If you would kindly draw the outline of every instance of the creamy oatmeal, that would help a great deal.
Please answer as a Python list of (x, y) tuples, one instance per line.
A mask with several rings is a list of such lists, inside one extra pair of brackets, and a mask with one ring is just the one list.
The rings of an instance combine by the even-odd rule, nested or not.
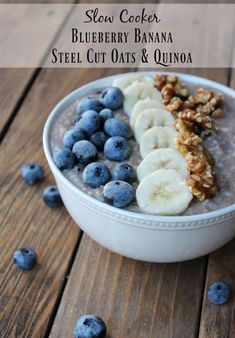
[[(224, 103), (225, 117), (216, 119), (217, 131), (208, 136), (204, 140), (204, 145), (211, 153), (215, 161), (214, 167), (216, 174), (216, 181), (220, 191), (211, 199), (207, 199), (201, 202), (194, 199), (183, 215), (190, 215), (204, 213), (216, 210), (235, 203), (235, 114), (234, 110), (235, 104), (235, 99), (225, 96)], [(63, 145), (62, 139), (65, 132), (74, 125), (77, 118), (76, 110), (77, 100), (66, 109), (63, 112), (54, 123), (51, 132), (51, 148), (52, 150)], [(82, 167), (77, 165), (72, 170), (64, 170), (63, 173), (73, 184), (86, 193), (103, 202), (102, 187), (98, 188), (92, 188), (83, 183), (82, 176)], [(140, 164), (141, 160), (139, 149), (139, 145), (133, 138), (129, 142), (131, 149), (131, 156), (124, 162), (131, 164), (135, 169)], [(107, 165), (110, 170), (118, 163), (106, 159), (100, 151), (97, 159), (102, 161)], [(129, 117), (121, 110), (114, 112), (114, 116), (129, 122)], [(141, 212), (136, 202), (134, 201), (125, 209), (136, 212)], [(195, 90), (195, 87), (187, 83), (186, 84), (190, 91)], [(93, 93), (94, 98), (99, 95)], [(136, 180), (134, 187), (139, 183)]]

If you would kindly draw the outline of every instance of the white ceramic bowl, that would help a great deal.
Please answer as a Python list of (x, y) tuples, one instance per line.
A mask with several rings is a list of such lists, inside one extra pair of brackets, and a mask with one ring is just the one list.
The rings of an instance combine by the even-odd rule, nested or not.
[[(53, 161), (50, 146), (50, 129), (55, 118), (69, 105), (76, 99), (88, 93), (93, 89), (97, 88), (110, 86), (117, 75), (109, 77), (103, 78), (79, 88), (60, 101), (50, 114), (45, 125), (43, 137), (43, 144), (46, 157), (57, 184), (66, 208), (74, 220), (90, 237), (103, 246), (121, 255), (140, 260), (154, 262), (173, 262), (191, 259), (212, 252), (226, 243), (235, 235), (235, 204), (209, 213), (190, 216), (155, 216), (132, 212), (112, 207), (93, 198), (80, 190), (70, 182), (56, 166)], [(213, 88), (218, 91), (235, 98), (235, 91), (217, 83), (194, 76), (182, 74), (177, 74), (182, 80), (196, 84), (198, 86), (205, 86)], [(144, 73), (153, 75), (156, 73), (148, 72)]]

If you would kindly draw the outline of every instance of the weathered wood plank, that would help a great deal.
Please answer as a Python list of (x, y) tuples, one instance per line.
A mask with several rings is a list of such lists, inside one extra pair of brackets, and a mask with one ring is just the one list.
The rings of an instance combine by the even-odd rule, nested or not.
[[(19, 68), (0, 68), (0, 84), (1, 82), (0, 91), (0, 137), (1, 139), (1, 134), (8, 125), (14, 116), (15, 111), (18, 107), (18, 103), (22, 100), (27, 91), (27, 87), (34, 76), (35, 72), (34, 68), (21, 69)], [(61, 13), (57, 10), (57, 20), (56, 24), (52, 25), (52, 29), (48, 32), (48, 30), (44, 30), (45, 37), (44, 44), (41, 45), (41, 51), (40, 49), (39, 59), (42, 59), (46, 54), (50, 44), (55, 37), (58, 30), (61, 26), (72, 7), (73, 0), (69, 0), (68, 3), (67, 12)], [(1, 1), (0, 3), (10, 3), (15, 1), (9, 1), (5, 2)], [(17, 18), (21, 21), (24, 21), (24, 17)], [(59, 3), (59, 1), (51, 1), (51, 3)], [(42, 1), (37, 1), (37, 3), (42, 3)], [(24, 0), (23, 3), (27, 3)], [(28, 2), (32, 4), (32, 1)], [(6, 36), (8, 33), (6, 31)]]
[[(109, 338), (133, 337), (138, 338), (146, 337), (150, 338), (179, 337), (186, 338), (197, 337), (206, 267), (207, 261), (205, 257), (200, 259), (178, 264), (153, 264), (143, 263), (127, 259), (111, 253), (84, 236), (72, 269), (51, 333), (51, 338), (72, 337), (71, 333), (77, 317), (85, 313), (98, 313), (108, 323)], [(227, 74), (225, 70), (208, 70), (202, 69), (194, 70), (176, 70), (207, 77), (222, 82), (226, 82)]]
[[(19, 175), (19, 168), (23, 162), (33, 160), (45, 164), (41, 141), (42, 128), (49, 112), (56, 103), (69, 92), (84, 82), (95, 80), (104, 74), (103, 70), (91, 70), (86, 69), (78, 70), (47, 69), (41, 71), (30, 92), (25, 99), (8, 132), (1, 145), (0, 164), (1, 162), (0, 175), (2, 184), (1, 193), (0, 222), (1, 226), (0, 241), (1, 278), (0, 285), (0, 337), (41, 337), (46, 335), (49, 328), (66, 279), (66, 274), (70, 267), (73, 255), (76, 250), (80, 233), (64, 209), (58, 210), (50, 210), (43, 203), (41, 199), (42, 190), (45, 185), (54, 180), (46, 169), (47, 181), (37, 187), (29, 188), (22, 181)], [(12, 263), (12, 255), (15, 249), (24, 245), (30, 245), (36, 249), (39, 259), (39, 265), (32, 271), (24, 273), (16, 269)]]
[[(206, 279), (204, 297), (201, 319), (199, 338), (229, 338), (235, 337), (235, 316), (234, 293), (235, 269), (235, 255), (234, 251), (235, 239), (221, 249), (210, 255), (208, 265), (207, 277)], [(210, 284), (216, 280), (223, 280), (227, 282), (232, 288), (233, 293), (231, 300), (227, 303), (220, 306), (211, 304), (207, 297), (207, 290)]]
[(72, 329), (78, 317), (85, 313), (97, 313), (106, 321), (108, 328), (108, 337), (118, 338), (129, 337), (141, 338), (146, 337), (150, 338), (189, 337), (196, 337), (197, 316), (200, 306), (201, 289), (203, 282), (203, 260), (199, 259), (194, 261), (180, 264), (156, 264), (144, 263), (128, 259), (112, 253), (102, 248), (87, 237), (84, 236), (63, 297), (50, 337), (72, 337)]
[[(235, 309), (234, 300), (235, 266), (235, 253), (234, 249), (235, 241), (234, 239), (230, 243), (214, 253), (210, 255), (208, 263), (208, 268), (205, 286), (204, 299), (201, 320), (199, 338), (226, 338), (235, 337)], [(210, 284), (216, 280), (224, 280), (231, 286), (233, 294), (231, 300), (227, 303), (221, 306), (217, 306), (210, 303), (207, 298), (207, 290)], [(233, 69), (231, 81), (230, 83), (231, 87), (235, 89), (235, 69)]]
[(13, 114), (15, 108), (22, 95), (26, 89), (27, 85), (32, 77), (35, 69), (16, 69), (0, 68), (0, 84), (1, 82), (0, 91), (0, 99), (1, 97), (0, 106), (1, 115), (0, 124), (0, 133), (2, 132), (9, 122), (10, 119)]
[[(91, 71), (86, 69), (80, 70), (47, 69), (42, 71), (14, 120), (0, 148), (0, 180), (1, 184), (0, 207), (0, 259), (1, 263), (0, 274), (0, 337), (40, 337), (44, 336), (63, 286), (79, 236), (79, 229), (72, 221), (64, 208), (57, 210), (52, 210), (43, 204), (41, 197), (43, 187), (54, 181), (49, 173), (42, 149), (42, 129), (49, 112), (56, 103), (69, 92), (81, 84), (102, 76), (102, 71), (98, 70)], [(15, 249), (25, 245), (30, 245), (35, 248), (38, 254), (39, 264), (34, 270), (23, 273), (15, 267), (12, 261), (12, 255)], [(27, 161), (38, 161), (46, 167), (46, 181), (35, 187), (29, 187), (21, 180), (19, 172), (20, 166)]]
[[(137, 262), (115, 255), (100, 247), (85, 236), (84, 236), (69, 278), (51, 333), (50, 337), (71, 337), (74, 324), (80, 315), (88, 312), (97, 313), (103, 317), (108, 326), (108, 338), (139, 337), (157, 338), (172, 337), (197, 337), (204, 283), (206, 263), (205, 258), (179, 264), (148, 264)], [(227, 79), (227, 70), (186, 70), (186, 72), (203, 76), (225, 83)]]
[[(3, 171), (5, 202), (1, 203), (5, 221), (0, 240), (10, 244), (1, 249), (0, 258), (3, 263), (4, 279), (2, 285), (5, 292), (1, 293), (3, 315), (1, 336), (6, 337), (12, 336), (33, 337), (44, 335), (62, 285), (62, 279), (68, 268), (72, 253), (71, 248), (75, 248), (79, 232), (62, 212), (51, 215), (51, 210), (46, 210), (39, 200), (39, 188), (30, 190), (17, 178), (15, 172), (21, 162), (30, 159), (41, 160), (42, 156), (39, 137), (46, 114), (56, 101), (82, 82), (88, 82), (103, 75), (104, 71), (44, 70), (36, 82), (14, 122), (3, 144), (4, 155), (0, 160), (4, 162)], [(196, 337), (205, 264), (203, 259), (181, 264), (162, 265), (141, 263), (119, 257), (103, 249), (85, 237), (73, 268), (51, 335), (55, 337), (70, 337), (73, 325), (78, 315), (87, 311), (98, 312), (108, 322), (110, 337), (192, 337)], [(11, 253), (16, 246), (27, 243), (36, 248), (42, 260), (33, 277), (31, 272), (17, 275), (13, 266), (9, 266)], [(15, 230), (9, 235), (9, 223)], [(45, 267), (48, 251), (50, 256)], [(194, 280), (194, 288), (191, 287)]]

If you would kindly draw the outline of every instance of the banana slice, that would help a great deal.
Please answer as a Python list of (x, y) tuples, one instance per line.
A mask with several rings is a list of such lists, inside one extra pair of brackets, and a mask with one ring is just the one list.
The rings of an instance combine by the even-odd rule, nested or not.
[(155, 126), (146, 131), (141, 137), (140, 142), (140, 153), (142, 158), (144, 158), (150, 153), (154, 150), (160, 148), (172, 148), (176, 149), (176, 147), (175, 140), (179, 134), (175, 129), (168, 127), (163, 127)]
[(154, 83), (153, 77), (152, 79), (151, 77), (144, 75), (134, 74), (132, 75), (126, 75), (118, 78), (114, 80), (113, 85), (114, 86), (120, 88), (123, 92), (128, 86), (132, 85), (132, 83), (136, 82), (149, 83), (153, 85)]
[(159, 91), (150, 83), (146, 83), (140, 82), (136, 81), (138, 82), (134, 82), (123, 91), (124, 97), (124, 111), (129, 115), (130, 115), (133, 108), (137, 101), (149, 98), (157, 100), (161, 100), (161, 95)]
[(162, 97), (161, 100), (156, 99), (146, 98), (146, 99), (138, 101), (134, 106), (130, 117), (130, 126), (134, 131), (136, 119), (139, 113), (140, 113), (144, 110), (148, 109), (149, 108), (154, 108), (165, 111), (164, 107), (161, 101), (162, 101)]
[(138, 114), (135, 124), (134, 132), (137, 142), (140, 143), (141, 136), (148, 130), (153, 127), (156, 126), (164, 126), (173, 127), (175, 120), (173, 116), (170, 112), (161, 110), (156, 108), (149, 108), (145, 110)]
[(141, 210), (145, 212), (150, 214), (163, 215), (176, 215), (181, 213), (186, 210), (189, 204), (192, 199), (192, 195), (186, 183), (182, 178), (180, 174), (176, 170), (170, 169), (160, 169), (145, 177), (140, 183), (136, 191), (136, 196), (137, 202)]
[(189, 174), (187, 167), (187, 162), (183, 156), (182, 156), (178, 150), (171, 148), (164, 149), (157, 149), (148, 154), (140, 164), (137, 168), (137, 176), (139, 181), (141, 181), (147, 176), (153, 172), (160, 169), (174, 169), (180, 174), (183, 179), (187, 178)]

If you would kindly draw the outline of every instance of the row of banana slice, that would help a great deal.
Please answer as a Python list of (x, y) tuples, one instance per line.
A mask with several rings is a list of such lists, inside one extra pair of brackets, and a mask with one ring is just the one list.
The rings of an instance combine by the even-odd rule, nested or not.
[(162, 98), (161, 94), (154, 86), (154, 82), (152, 78), (144, 75), (127, 75), (116, 79), (112, 85), (118, 87), (123, 91), (124, 97), (124, 110), (130, 117), (130, 125), (134, 132), (135, 137), (140, 146), (140, 152), (143, 160), (137, 168), (137, 173), (139, 184), (136, 193), (137, 202), (141, 210), (147, 213), (161, 215), (176, 215), (181, 213), (186, 210), (189, 204), (192, 199), (192, 195), (186, 183), (186, 180), (189, 174), (187, 167), (187, 162), (176, 148), (175, 141), (178, 134), (173, 125), (175, 120), (173, 116), (170, 112), (166, 111), (162, 103)]

